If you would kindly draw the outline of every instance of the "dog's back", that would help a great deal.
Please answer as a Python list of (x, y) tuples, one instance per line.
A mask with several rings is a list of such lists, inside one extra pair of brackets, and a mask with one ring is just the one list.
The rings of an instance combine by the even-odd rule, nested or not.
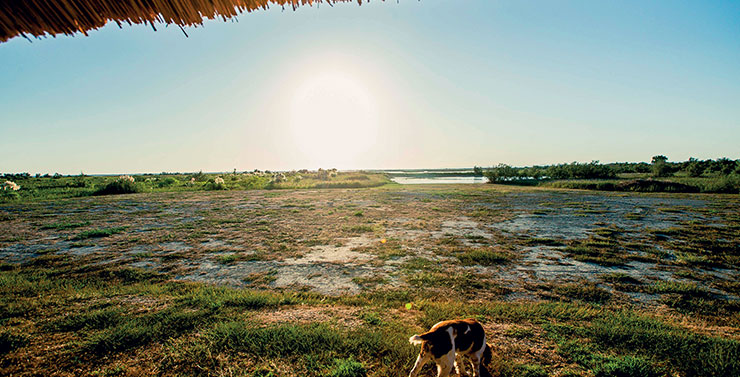
[(422, 349), (417, 362), (410, 375), (415, 376), (418, 372), (418, 368), (430, 358), (434, 360), (438, 367), (438, 376), (446, 376), (454, 364), (464, 369), (464, 365), (458, 365), (455, 361), (456, 355), (465, 355), (470, 359), (473, 365), (474, 377), (479, 375), (480, 362), (489, 363), (491, 356), (491, 349), (486, 343), (485, 332), (481, 324), (473, 318), (469, 319), (445, 321), (437, 323), (426, 333), (412, 336), (409, 340), (412, 344), (422, 344)]

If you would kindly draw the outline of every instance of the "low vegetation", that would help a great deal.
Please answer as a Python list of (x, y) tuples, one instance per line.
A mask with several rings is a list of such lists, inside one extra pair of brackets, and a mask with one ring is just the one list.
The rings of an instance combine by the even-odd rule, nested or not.
[(0, 190), (0, 203), (5, 202), (31, 201), (90, 196), (129, 194), (147, 192), (170, 192), (218, 190), (288, 189), (329, 188), (357, 188), (381, 186), (391, 182), (384, 173), (359, 172), (341, 172), (334, 169), (326, 170), (320, 169), (316, 171), (308, 171), (272, 172), (268, 171), (236, 172), (223, 174), (203, 173), (188, 174), (184, 173), (171, 173), (113, 176), (90, 176), (82, 174), (76, 176), (48, 175), (31, 175), (27, 173), (15, 174), (0, 174), (0, 180), (7, 179), (17, 182), (18, 190)]

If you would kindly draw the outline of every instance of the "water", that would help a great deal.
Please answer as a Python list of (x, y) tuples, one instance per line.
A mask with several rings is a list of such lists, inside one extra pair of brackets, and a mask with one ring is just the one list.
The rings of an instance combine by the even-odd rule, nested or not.
[(464, 176), (460, 177), (392, 177), (391, 180), (400, 184), (475, 184), (488, 182), (485, 177)]

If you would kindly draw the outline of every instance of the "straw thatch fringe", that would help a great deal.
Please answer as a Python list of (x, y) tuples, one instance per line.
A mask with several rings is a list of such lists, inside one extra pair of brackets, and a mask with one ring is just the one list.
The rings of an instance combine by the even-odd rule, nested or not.
[(245, 11), (249, 12), (259, 9), (266, 9), (272, 4), (295, 9), (299, 6), (323, 2), (328, 3), (357, 1), (360, 5), (363, 0), (0, 0), (0, 42), (4, 42), (11, 38), (20, 35), (27, 38), (31, 35), (36, 37), (61, 34), (72, 35), (78, 32), (87, 35), (87, 31), (101, 27), (110, 21), (116, 22), (120, 27), (122, 23), (135, 24), (149, 24), (156, 30), (155, 23), (175, 24), (181, 27), (185, 26), (202, 25), (204, 18), (213, 19), (220, 16), (224, 21)]

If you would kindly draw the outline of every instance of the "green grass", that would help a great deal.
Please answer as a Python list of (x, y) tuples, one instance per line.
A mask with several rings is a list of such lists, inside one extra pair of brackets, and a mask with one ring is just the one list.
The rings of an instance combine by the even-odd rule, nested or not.
[(83, 221), (79, 222), (61, 222), (49, 224), (45, 224), (40, 227), (42, 229), (50, 229), (61, 230), (72, 229), (76, 228), (83, 227), (90, 225), (92, 223), (89, 221)]
[(335, 359), (334, 364), (328, 376), (331, 377), (364, 377), (367, 375), (367, 371), (363, 364), (354, 360), (352, 357), (345, 359)]
[(690, 331), (666, 324), (656, 319), (624, 312), (619, 312), (596, 319), (588, 328), (587, 332), (598, 345), (610, 349), (625, 349), (639, 351), (652, 357), (666, 358), (670, 364), (683, 372), (688, 376), (725, 376), (738, 375), (740, 371), (740, 342), (735, 340), (718, 338), (696, 334)]
[(605, 303), (611, 298), (611, 294), (604, 289), (599, 287), (594, 284), (585, 282), (581, 282), (579, 283), (569, 283), (558, 285), (553, 288), (554, 292), (567, 297), (588, 302), (601, 303)]
[(510, 262), (514, 257), (512, 253), (488, 249), (468, 249), (460, 253), (456, 254), (456, 256), (462, 265), (480, 265), (487, 266), (500, 264)]
[(101, 238), (106, 237), (123, 232), (128, 228), (124, 226), (119, 226), (121, 227), (117, 227), (94, 229), (80, 232), (71, 239), (76, 240), (83, 240), (93, 238)]

